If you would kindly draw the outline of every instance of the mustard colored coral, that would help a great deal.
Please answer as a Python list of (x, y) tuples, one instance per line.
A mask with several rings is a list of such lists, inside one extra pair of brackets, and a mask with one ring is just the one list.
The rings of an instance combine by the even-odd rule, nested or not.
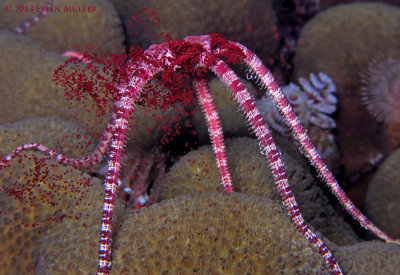
[[(97, 264), (99, 231), (99, 221), (101, 218), (102, 200), (104, 189), (102, 183), (96, 182), (100, 184), (94, 184), (82, 200), (80, 204), (76, 206), (76, 211), (83, 214), (81, 219), (67, 219), (61, 224), (55, 224), (38, 243), (35, 251), (36, 259), (35, 274), (94, 274), (97, 268)], [(117, 233), (128, 209), (123, 202), (117, 198), (117, 202), (115, 208), (114, 224)], [(118, 250), (114, 246), (113, 249)]]
[[(400, 9), (399, 7), (378, 3), (353, 3), (355, 4), (339, 5), (320, 13), (305, 25), (301, 33), (298, 50), (295, 59), (295, 75), (298, 77), (307, 77), (310, 73), (322, 71), (331, 77), (336, 86), (338, 92), (340, 93), (342, 88), (352, 82), (355, 84), (360, 84), (360, 71), (367, 67), (368, 62), (380, 52), (385, 52), (391, 49), (395, 50), (399, 49), (400, 41), (399, 25)], [(349, 29), (353, 31), (344, 31)]]
[[(92, 191), (92, 186), (97, 185), (101, 188), (101, 184), (98, 180), (94, 180), (87, 174), (73, 168), (62, 165), (38, 152), (26, 152), (12, 162), (11, 165), (0, 170), (0, 239), (1, 243), (0, 254), (0, 274), (33, 274), (36, 260), (37, 242), (45, 235), (47, 230), (56, 224), (69, 219), (85, 221), (87, 216), (75, 208), (80, 205), (87, 194)], [(86, 139), (77, 139), (75, 135), (84, 133), (78, 131), (73, 124), (54, 118), (36, 118), (0, 126), (0, 155), (9, 152), (10, 148), (23, 143), (31, 139), (36, 140), (57, 148), (62, 146), (56, 142), (63, 139), (64, 150), (73, 155), (78, 155), (82, 152), (82, 148), (90, 149), (90, 142)]]
[[(31, 118), (54, 116), (63, 120), (75, 123), (81, 128), (98, 134), (102, 133), (108, 120), (107, 116), (97, 116), (96, 109), (97, 105), (92, 98), (78, 99), (74, 97), (68, 101), (63, 86), (55, 84), (52, 77), (56, 69), (64, 63), (66, 59), (50, 51), (42, 49), (40, 45), (27, 36), (14, 34), (7, 31), (0, 31), (0, 39), (1, 57), (4, 62), (0, 62), (0, 93), (2, 97), (2, 108), (0, 108), (0, 124)], [(135, 150), (148, 149), (158, 144), (167, 127), (173, 123), (178, 124), (181, 118), (178, 114), (180, 110), (171, 107), (159, 110), (145, 104), (137, 107), (132, 117), (129, 145)], [(91, 72), (85, 69), (86, 64), (75, 65), (80, 72), (85, 73), (92, 77)], [(112, 91), (105, 91), (100, 82), (95, 84), (94, 90), (110, 93)], [(105, 106), (100, 106), (108, 112), (112, 106), (111, 101)], [(101, 73), (104, 66), (97, 64), (98, 69)], [(71, 68), (67, 66), (64, 71), (68, 74)], [(28, 139), (24, 142), (37, 142), (37, 140)], [(29, 66), (26, 65), (29, 59)]]
[[(258, 197), (236, 194), (210, 194), (183, 196), (144, 208), (126, 217), (121, 227), (117, 225), (114, 237), (112, 274), (190, 274), (194, 273), (203, 274), (273, 274), (277, 272), (308, 274), (329, 274), (328, 268), (315, 248), (296, 231), (281, 204)], [(96, 258), (96, 247), (92, 247), (98, 235), (92, 227), (72, 227), (72, 223), (66, 223), (57, 229), (52, 230), (41, 242), (39, 262), (41, 268), (37, 270), (40, 274), (59, 274), (73, 272), (90, 273), (95, 267), (95, 262), (86, 265), (88, 259)]]
[[(339, 244), (354, 244), (358, 239), (349, 226), (335, 212), (308, 169), (307, 163), (290, 145), (279, 142), (287, 174), (302, 213), (307, 221), (328, 238)], [(245, 137), (226, 140), (226, 145), (228, 164), (231, 169), (234, 191), (280, 201), (281, 199), (273, 180), (271, 172), (264, 157), (260, 152), (256, 140)], [(162, 187), (159, 199), (163, 200), (173, 198), (180, 195), (207, 192), (224, 192), (220, 182), (211, 146), (202, 146), (197, 150), (189, 153), (180, 159), (170, 170)]]
[[(98, 0), (94, 1), (88, 0), (73, 1), (65, 0), (57, 0), (53, 2), (52, 9), (46, 15), (40, 23), (33, 26), (27, 30), (26, 35), (30, 37), (41, 45), (41, 47), (61, 54), (66, 51), (82, 49), (91, 52), (95, 51), (100, 53), (105, 52), (120, 53), (124, 50), (123, 41), (123, 33), (119, 17), (112, 3), (108, 0)], [(44, 6), (47, 1), (35, 0), (16, 2), (12, 0), (3, 0), (0, 12), (0, 28), (12, 31), (18, 26), (37, 14), (36, 10)], [(6, 10), (9, 6), (12, 10)], [(24, 10), (17, 12), (19, 8)], [(35, 11), (29, 11), (32, 7)]]
[[(76, 121), (75, 116), (79, 118), (78, 122), (80, 127), (85, 127), (90, 122), (91, 127), (100, 129), (99, 124), (101, 120), (97, 118), (95, 113), (90, 114), (82, 109), (82, 104), (89, 104), (93, 103), (89, 101), (79, 102), (74, 99), (69, 101), (65, 98), (63, 87), (57, 87), (51, 78), (54, 72), (66, 59), (55, 53), (47, 50), (43, 50), (41, 46), (30, 38), (26, 36), (14, 34), (7, 31), (0, 31), (0, 37), (1, 59), (3, 60), (0, 64), (0, 93), (2, 97), (2, 107), (0, 110), (0, 123), (2, 124), (29, 118), (55, 116), (67, 121)], [(104, 123), (101, 123), (101, 129), (103, 128)]]

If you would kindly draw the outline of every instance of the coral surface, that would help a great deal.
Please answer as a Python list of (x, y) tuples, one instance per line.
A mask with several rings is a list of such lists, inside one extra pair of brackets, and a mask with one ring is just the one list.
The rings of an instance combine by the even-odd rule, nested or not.
[[(123, 41), (123, 34), (119, 17), (112, 4), (109, 0), (98, 0), (94, 1), (88, 0), (73, 1), (65, 0), (55, 0), (53, 6), (53, 11), (48, 12), (41, 22), (33, 27), (28, 29), (26, 34), (45, 48), (58, 53), (62, 53), (69, 50), (74, 50), (83, 49), (90, 52), (96, 51), (102, 53), (103, 51), (116, 53), (120, 53), (124, 50)], [(26, 20), (30, 19), (37, 14), (37, 7), (43, 7), (46, 1), (40, 0), (33, 0), (17, 2), (13, 0), (1, 0), (2, 8), (0, 11), (0, 28), (12, 31)], [(12, 10), (6, 10), (8, 6)], [(32, 7), (35, 11), (29, 11)], [(99, 50), (93, 48), (98, 46)], [(60, 9), (58, 12), (56, 8)]]
[[(82, 213), (83, 218), (79, 219), (67, 219), (61, 224), (55, 224), (40, 241), (35, 251), (37, 259), (35, 269), (36, 274), (94, 274), (97, 267), (99, 222), (101, 215), (102, 200), (104, 189), (102, 184), (93, 184), (90, 190), (75, 209), (76, 212)], [(121, 200), (117, 199), (116, 206), (116, 212), (114, 218), (114, 225), (118, 233), (122, 219), (127, 213), (125, 205)]]
[(400, 206), (399, 202), (400, 192), (400, 149), (398, 149), (388, 157), (380, 166), (369, 184), (366, 199), (366, 204), (367, 212), (374, 223), (375, 223), (389, 234), (398, 238), (400, 237), (400, 221), (397, 214), (400, 213)]
[(342, 4), (358, 3), (365, 2), (373, 2), (390, 4), (394, 5), (398, 5), (400, 4), (399, 0), (311, 0), (317, 2), (318, 2), (319, 5), (322, 11), (330, 7), (336, 6)]
[[(130, 1), (122, 0), (113, 0), (114, 4), (121, 15), (126, 26), (129, 44), (133, 46), (139, 45), (145, 49), (151, 44), (157, 43), (159, 39), (156, 34), (166, 33), (173, 39), (182, 39), (187, 36), (196, 34), (219, 33), (229, 40), (240, 42), (250, 48), (264, 60), (271, 57), (276, 49), (278, 40), (274, 38), (274, 28), (276, 28), (276, 18), (272, 6), (272, 1), (242, 0), (227, 1), (199, 0), (186, 1), (182, 0), (169, 1), (159, 0), (134, 0)], [(151, 17), (147, 22), (143, 15), (137, 19), (133, 20), (133, 24), (128, 24), (132, 16), (140, 14), (143, 9), (147, 9), (157, 13), (157, 17)]]
[[(99, 116), (95, 110), (98, 106), (94, 99), (89, 97), (85, 98), (72, 97), (67, 99), (62, 85), (55, 85), (53, 78), (54, 71), (64, 63), (65, 59), (51, 51), (43, 50), (41, 46), (28, 37), (14, 34), (6, 31), (0, 31), (0, 41), (1, 55), (4, 61), (0, 65), (0, 93), (2, 97), (2, 108), (0, 108), (0, 123), (7, 123), (11, 121), (17, 121), (28, 118), (51, 116), (58, 117), (66, 121), (74, 122), (82, 129), (88, 129), (91, 134), (98, 134), (103, 131), (108, 120), (108, 116)], [(135, 150), (141, 149), (145, 150), (156, 146), (168, 128), (169, 132), (176, 130), (168, 127), (172, 124), (176, 126), (181, 120), (179, 114), (181, 107), (175, 107), (167, 106), (163, 109), (155, 108), (149, 104), (142, 104), (136, 107), (131, 122), (132, 128), (130, 135), (129, 147)], [(75, 67), (78, 73), (86, 73), (89, 78), (94, 76), (90, 71), (85, 69), (86, 64), (80, 64)], [(104, 91), (104, 82), (97, 82), (94, 87), (95, 91)], [(100, 107), (105, 109), (107, 115), (111, 107), (111, 101)], [(67, 65), (64, 69), (66, 75), (72, 76), (73, 71)], [(97, 69), (101, 72), (103, 68), (102, 64), (96, 64)], [(27, 60), (30, 60), (30, 66), (26, 65)], [(36, 141), (31, 139), (24, 142)]]
[(94, 144), (88, 133), (78, 127), (75, 123), (63, 120), (57, 117), (43, 117), (35, 118), (36, 117), (0, 125), (0, 151), (3, 153), (8, 153), (18, 146), (34, 141), (45, 145), (49, 147), (64, 153), (73, 157), (81, 157), (86, 154), (92, 152), (97, 144)]
[[(78, 219), (85, 220), (85, 216), (75, 208), (81, 204), (83, 199), (92, 189), (91, 185), (97, 185), (102, 190), (100, 180), (94, 180), (87, 174), (73, 168), (62, 165), (38, 152), (25, 152), (12, 166), (0, 169), (0, 240), (2, 244), (0, 251), (0, 261), (1, 269), (0, 274), (34, 274), (34, 270), (36, 258), (36, 244), (49, 228), (61, 221)], [(89, 139), (66, 138), (70, 136), (80, 135), (85, 136), (83, 132), (78, 130), (73, 124), (56, 118), (35, 118), (0, 126), (0, 153), (9, 152), (11, 148), (31, 140), (39, 141), (67, 152), (71, 155), (79, 156), (87, 150), (94, 149)]]
[(399, 274), (400, 258), (400, 247), (395, 244), (389, 244), (378, 241), (372, 241), (368, 242), (364, 242), (348, 246), (341, 247), (337, 249), (335, 254), (343, 270), (344, 274), (353, 275), (366, 274), (380, 274), (395, 275)]
[[(220, 194), (187, 195), (142, 209), (125, 217), (122, 226), (116, 226), (115, 241), (111, 274), (163, 274), (167, 272), (174, 274), (190, 274), (194, 272), (200, 274), (274, 274), (277, 270), (289, 273), (314, 274), (330, 274), (322, 258), (292, 225), (280, 203), (257, 197), (240, 194)], [(67, 272), (75, 272), (88, 273), (96, 267), (96, 261), (90, 261), (96, 258), (95, 242), (97, 235), (90, 223), (85, 227), (68, 221), (62, 225), (53, 229), (41, 240), (38, 273), (43, 274), (59, 274)]]
[[(79, 117), (78, 126), (85, 127), (90, 124), (94, 129), (97, 125), (97, 131), (104, 127), (104, 123), (99, 126), (101, 120), (97, 118), (95, 113), (83, 112), (82, 104), (93, 104), (89, 101), (79, 102), (74, 99), (67, 101), (62, 88), (57, 93), (57, 88), (51, 77), (56, 69), (64, 63), (65, 59), (53, 52), (47, 50), (43, 50), (41, 46), (28, 37), (11, 33), (7, 31), (0, 31), (0, 37), (1, 59), (4, 61), (0, 63), (0, 81), (2, 84), (0, 88), (0, 93), (2, 97), (2, 107), (0, 110), (0, 123), (7, 123), (11, 121), (17, 121), (28, 118), (51, 116), (56, 116), (67, 121), (74, 121), (75, 116)], [(26, 65), (29, 60), (29, 66)]]
[[(312, 176), (305, 161), (293, 152), (293, 148), (286, 144), (280, 142), (282, 157), (286, 165), (286, 169), (292, 189), (300, 206), (300, 209), (306, 220), (325, 236), (339, 244), (352, 244), (358, 239), (347, 224), (335, 213), (327, 198)], [(279, 201), (280, 197), (274, 184), (271, 172), (259, 150), (256, 141), (249, 138), (238, 138), (226, 141), (227, 156), (231, 171), (235, 191), (251, 195), (259, 196)], [(169, 199), (180, 195), (201, 192), (222, 192), (222, 186), (219, 182), (218, 172), (214, 162), (211, 146), (202, 146), (197, 151), (193, 151), (181, 158), (171, 169), (162, 187), (159, 200)]]

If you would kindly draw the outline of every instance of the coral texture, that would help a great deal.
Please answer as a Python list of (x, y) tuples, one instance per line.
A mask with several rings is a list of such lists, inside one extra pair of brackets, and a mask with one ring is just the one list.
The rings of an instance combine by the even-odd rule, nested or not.
[[(1, 274), (34, 274), (34, 269), (36, 258), (36, 246), (39, 239), (44, 236), (46, 231), (54, 225), (64, 220), (87, 219), (75, 207), (80, 205), (87, 193), (91, 191), (92, 185), (98, 185), (102, 190), (100, 180), (92, 180), (89, 175), (77, 170), (60, 164), (37, 152), (27, 152), (22, 155), (19, 161), (10, 167), (4, 168), (0, 171), (0, 240), (2, 244), (0, 251)], [(8, 152), (11, 148), (28, 141), (32, 139), (46, 143), (57, 148), (62, 147), (71, 155), (80, 155), (84, 152), (83, 148), (90, 149), (90, 141), (86, 139), (68, 139), (67, 136), (83, 134), (73, 124), (54, 118), (35, 118), (12, 124), (2, 125), (0, 129), (0, 153)], [(62, 144), (55, 142), (63, 140)]]
[[(302, 158), (294, 153), (289, 145), (280, 143), (280, 148), (283, 148), (282, 153), (290, 183), (300, 205), (300, 209), (306, 220), (318, 230), (332, 241), (341, 244), (352, 244), (358, 239), (349, 227), (334, 211), (328, 200), (307, 169), (307, 165)], [(231, 170), (235, 190), (242, 193), (264, 197), (268, 199), (281, 200), (273, 181), (272, 174), (263, 157), (260, 153), (256, 141), (249, 138), (237, 138), (226, 141), (227, 156)], [(168, 199), (180, 195), (201, 192), (221, 192), (222, 188), (213, 159), (212, 151), (210, 146), (202, 146), (197, 151), (193, 151), (183, 157), (173, 166), (168, 174), (160, 194), (160, 200)]]
[[(79, 126), (84, 127), (89, 124), (93, 127), (102, 121), (97, 118), (95, 113), (90, 114), (82, 111), (82, 104), (93, 104), (89, 101), (79, 102), (73, 99), (69, 101), (65, 98), (63, 90), (57, 91), (55, 84), (52, 80), (52, 76), (56, 68), (64, 63), (65, 59), (59, 55), (47, 50), (43, 50), (41, 46), (28, 37), (15, 34), (5, 31), (0, 31), (0, 39), (1, 57), (3, 61), (0, 65), (0, 81), (2, 84), (0, 88), (0, 93), (2, 97), (2, 107), (0, 110), (0, 123), (7, 123), (11, 121), (17, 121), (28, 118), (51, 116), (56, 116), (67, 121), (75, 121), (74, 116), (79, 116)], [(27, 60), (29, 60), (29, 66), (27, 66)]]
[(0, 151), (4, 153), (10, 151), (14, 148), (22, 144), (28, 143), (34, 140), (45, 145), (56, 149), (74, 157), (80, 157), (85, 154), (94, 150), (96, 145), (86, 132), (78, 127), (75, 123), (63, 120), (57, 117), (41, 117), (37, 118), (30, 118), (0, 125)]
[[(98, 227), (99, 220), (101, 219), (101, 212), (102, 202), (100, 198), (103, 196), (104, 188), (102, 184), (94, 184), (76, 208), (75, 211), (82, 213), (83, 218), (79, 219), (67, 219), (61, 224), (55, 224), (51, 229), (47, 231), (46, 236), (40, 239), (35, 252), (37, 259), (35, 269), (35, 274), (94, 274), (97, 266)], [(114, 218), (114, 222), (117, 233), (123, 218), (127, 213), (125, 205), (121, 200), (117, 199), (116, 206), (116, 214)]]
[[(219, 33), (229, 40), (240, 42), (252, 49), (258, 55), (264, 60), (271, 57), (276, 49), (278, 40), (273, 38), (274, 33), (272, 28), (277, 25), (275, 15), (272, 6), (272, 1), (242, 0), (227, 1), (199, 0), (186, 1), (182, 0), (175, 1), (151, 0), (135, 0), (131, 1), (121, 0), (113, 0), (117, 10), (122, 16), (126, 29), (130, 45), (135, 46), (139, 45), (144, 48), (159, 41), (156, 33), (166, 33), (170, 35), (172, 39), (182, 39), (186, 36), (196, 34)], [(139, 14), (144, 9), (155, 11), (158, 15), (160, 20), (156, 22), (148, 22), (143, 18), (138, 19), (145, 22), (140, 23), (137, 19), (132, 27), (128, 22), (133, 16)]]
[[(96, 0), (95, 2), (90, 0), (83, 0), (72, 2), (68, 0), (56, 0), (53, 5), (53, 11), (46, 14), (41, 23), (27, 30), (26, 34), (45, 48), (58, 53), (62, 53), (69, 50), (85, 49), (91, 52), (97, 51), (94, 47), (98, 47), (101, 54), (104, 51), (116, 53), (121, 53), (124, 48), (122, 43), (123, 39), (121, 23), (117, 13), (109, 0)], [(31, 18), (37, 14), (36, 9), (44, 6), (45, 1), (41, 0), (35, 0), (16, 2), (12, 0), (3, 0), (0, 12), (0, 28), (11, 31), (26, 20)], [(22, 7), (28, 9), (28, 11), (16, 12), (6, 11), (6, 6), (11, 6), (12, 11)], [(69, 8), (82, 9), (66, 11), (65, 7)], [(94, 11), (88, 11), (88, 7), (95, 7)], [(60, 8), (60, 12), (55, 10), (56, 6)], [(34, 12), (29, 12), (30, 7), (34, 9)], [(86, 13), (82, 10), (86, 7)], [(92, 47), (90, 50), (86, 47)]]
[[(330, 274), (324, 262), (317, 252), (293, 227), (280, 204), (262, 198), (240, 194), (205, 194), (181, 197), (148, 207), (126, 217), (121, 227), (117, 227), (113, 257), (114, 263), (110, 274), (163, 274), (167, 272), (174, 274), (189, 274), (195, 272), (199, 274), (266, 274), (279, 272), (310, 274)], [(93, 226), (83, 227), (69, 222), (54, 229), (40, 242), (39, 274), (55, 274), (69, 272), (88, 272), (96, 265), (85, 260), (95, 258), (95, 254), (91, 255), (91, 247), (96, 235)], [(84, 266), (82, 262), (89, 263)]]
[(393, 153), (380, 165), (378, 170), (372, 179), (369, 185), (366, 198), (366, 210), (373, 222), (377, 224), (387, 232), (393, 236), (400, 237), (400, 222), (397, 213), (400, 213), (399, 196), (400, 198), (400, 149), (398, 149)]
[[(28, 37), (14, 34), (6, 31), (0, 31), (0, 41), (1, 55), (4, 61), (0, 63), (0, 93), (2, 97), (2, 107), (0, 111), (0, 123), (7, 123), (11, 121), (17, 121), (28, 118), (52, 116), (75, 123), (82, 129), (87, 129), (94, 133), (102, 133), (109, 117), (97, 116), (96, 111), (90, 111), (90, 107), (97, 105), (92, 98), (81, 99), (73, 98), (67, 100), (62, 86), (56, 84), (51, 78), (55, 71), (66, 59), (50, 51), (42, 50), (41, 46)], [(131, 123), (133, 129), (130, 132), (129, 147), (136, 150), (152, 148), (159, 142), (167, 126), (173, 123), (180, 123), (179, 107), (175, 108), (156, 109), (144, 104), (136, 107)], [(111, 102), (106, 106), (101, 106), (107, 110), (111, 110)], [(30, 65), (26, 66), (26, 60), (30, 60)], [(94, 89), (100, 89), (98, 82)], [(83, 71), (85, 65), (81, 64)], [(101, 72), (102, 66), (98, 65)], [(32, 142), (32, 139), (24, 142)]]
[(383, 153), (385, 141), (381, 129), (381, 125), (373, 120), (360, 100), (361, 74), (367, 67), (371, 59), (375, 57), (377, 53), (396, 52), (400, 47), (400, 8), (393, 6), (377, 3), (359, 3), (355, 4), (341, 5), (329, 9), (319, 14), (304, 27), (301, 33), (298, 50), (295, 59), (295, 77), (305, 76), (312, 72), (323, 71), (331, 77), (337, 87), (338, 107), (337, 125), (338, 131), (337, 140), (342, 151), (345, 178), (354, 174), (365, 168), (366, 165), (370, 165), (376, 157)]
[(381, 274), (394, 275), (399, 274), (400, 258), (400, 247), (395, 244), (389, 244), (378, 241), (372, 241), (368, 242), (364, 242), (348, 246), (341, 247), (337, 249), (335, 254), (337, 257), (345, 274), (351, 275), (368, 274)]

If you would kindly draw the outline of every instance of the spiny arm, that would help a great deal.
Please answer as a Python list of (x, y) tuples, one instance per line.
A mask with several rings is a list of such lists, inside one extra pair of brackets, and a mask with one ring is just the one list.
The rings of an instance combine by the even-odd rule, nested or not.
[(232, 92), (246, 116), (253, 130), (257, 137), (269, 163), (278, 190), (293, 222), (301, 233), (317, 248), (324, 259), (331, 267), (334, 274), (343, 274), (335, 258), (323, 242), (307, 225), (299, 210), (297, 203), (288, 183), (288, 179), (285, 172), (283, 163), (281, 159), (280, 154), (271, 136), (270, 131), (263, 118), (256, 106), (255, 102), (251, 95), (235, 73), (220, 59), (216, 64), (212, 66), (212, 70)]
[(220, 120), (213, 101), (208, 86), (207, 88), (206, 80), (202, 79), (197, 79), (193, 82), (196, 90), (201, 107), (205, 116), (212, 145), (221, 181), (224, 187), (224, 192), (232, 192), (234, 191), (228, 166), (227, 161), (225, 150), (224, 140)]
[(329, 188), (349, 214), (360, 223), (362, 227), (366, 228), (380, 238), (388, 242), (392, 242), (400, 244), (400, 240), (394, 239), (381, 230), (363, 215), (347, 196), (324, 162), (307, 135), (299, 120), (274, 79), (271, 73), (263, 64), (257, 56), (244, 46), (238, 43), (234, 43), (242, 49), (245, 54), (244, 63), (249, 66), (250, 70), (260, 79), (262, 84), (268, 91), (282, 115), (288, 123), (296, 140), (300, 143), (305, 155), (313, 166), (314, 166)]

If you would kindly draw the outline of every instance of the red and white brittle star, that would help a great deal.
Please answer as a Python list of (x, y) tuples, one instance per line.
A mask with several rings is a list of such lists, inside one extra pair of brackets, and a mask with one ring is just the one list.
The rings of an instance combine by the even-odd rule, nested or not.
[(262, 116), (256, 106), (254, 99), (235, 73), (226, 63), (243, 62), (254, 76), (259, 79), (262, 87), (266, 89), (291, 129), (294, 137), (299, 143), (302, 151), (343, 206), (362, 226), (386, 241), (400, 244), (399, 240), (392, 238), (379, 229), (362, 214), (349, 199), (339, 185), (312, 144), (300, 122), (270, 72), (255, 54), (239, 43), (228, 41), (215, 34), (198, 36), (190, 36), (183, 39), (150, 46), (146, 51), (130, 58), (123, 67), (123, 76), (118, 84), (116, 97), (108, 124), (96, 149), (91, 155), (80, 159), (73, 159), (58, 153), (41, 144), (35, 143), (25, 144), (17, 148), (0, 162), (0, 170), (23, 151), (36, 150), (54, 158), (63, 164), (78, 167), (91, 166), (101, 161), (109, 148), (109, 155), (101, 223), (98, 274), (108, 274), (111, 266), (111, 255), (113, 220), (113, 211), (119, 183), (119, 175), (125, 139), (130, 117), (146, 83), (160, 73), (165, 79), (178, 75), (190, 76), (206, 120), (221, 182), (227, 194), (234, 191), (226, 157), (224, 141), (220, 120), (206, 82), (205, 73), (210, 70), (228, 87), (235, 97), (251, 126), (269, 163), (278, 190), (289, 215), (296, 227), (318, 250), (331, 269), (333, 274), (343, 274), (336, 260), (319, 236), (310, 230), (300, 212), (296, 201), (289, 185), (280, 153)]

